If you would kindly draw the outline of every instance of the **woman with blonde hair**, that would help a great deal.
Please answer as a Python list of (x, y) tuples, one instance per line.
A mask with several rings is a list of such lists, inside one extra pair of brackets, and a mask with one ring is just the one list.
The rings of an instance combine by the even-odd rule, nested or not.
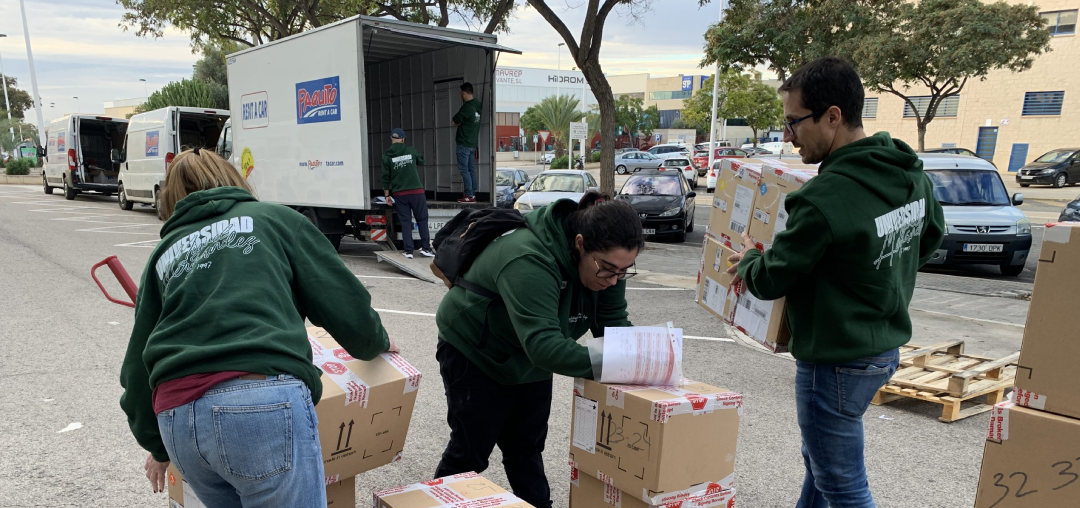
[(165, 469), (171, 460), (204, 505), (216, 507), (326, 507), (324, 473), (314, 405), (321, 396), (320, 370), (313, 366), (304, 320), (326, 328), (352, 356), (369, 361), (383, 351), (396, 350), (371, 305), (369, 293), (342, 262), (328, 240), (301, 215), (286, 207), (258, 202), (244, 177), (212, 151), (195, 149), (178, 155), (168, 169), (160, 204), (165, 219), (160, 242), (151, 255), (142, 276), (132, 332), (120, 376), (124, 392), (120, 401), (137, 442), (149, 452), (145, 467), (155, 492), (164, 490)]

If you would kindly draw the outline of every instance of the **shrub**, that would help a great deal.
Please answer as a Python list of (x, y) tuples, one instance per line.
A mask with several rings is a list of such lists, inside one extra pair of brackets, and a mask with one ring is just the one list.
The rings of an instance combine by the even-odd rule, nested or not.
[(597, 151), (592, 153), (589, 160), (594, 163), (602, 161), (601, 160), (601, 151)]
[(28, 175), (30, 168), (30, 160), (23, 158), (12, 160), (8, 163), (5, 171), (7, 175)]
[(550, 169), (569, 169), (568, 164), (569, 159), (568, 155), (564, 155), (553, 159), (550, 165)]

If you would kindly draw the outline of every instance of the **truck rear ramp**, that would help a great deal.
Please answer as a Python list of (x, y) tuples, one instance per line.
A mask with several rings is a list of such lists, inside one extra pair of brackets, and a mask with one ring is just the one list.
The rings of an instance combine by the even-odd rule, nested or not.
[(415, 259), (409, 259), (404, 256), (401, 251), (391, 250), (374, 252), (378, 262), (386, 262), (398, 268), (408, 274), (421, 280), (433, 283), (440, 283), (442, 280), (437, 277), (431, 272), (430, 264), (433, 259), (417, 254)]

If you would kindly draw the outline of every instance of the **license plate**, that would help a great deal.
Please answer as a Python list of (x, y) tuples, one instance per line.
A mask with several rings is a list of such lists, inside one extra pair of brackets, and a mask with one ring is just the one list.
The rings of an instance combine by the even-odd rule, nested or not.
[(430, 222), (429, 220), (429, 231), (437, 231), (441, 229), (445, 226), (446, 222)]
[(656, 233), (656, 229), (643, 229), (643, 235), (655, 235)]
[(1021, 178), (1023, 180), (1027, 180), (1034, 179), (1034, 176), (1030, 175), (1022, 175)]
[(965, 244), (963, 248), (963, 252), (984, 253), (998, 253), (1003, 252), (1003, 244)]

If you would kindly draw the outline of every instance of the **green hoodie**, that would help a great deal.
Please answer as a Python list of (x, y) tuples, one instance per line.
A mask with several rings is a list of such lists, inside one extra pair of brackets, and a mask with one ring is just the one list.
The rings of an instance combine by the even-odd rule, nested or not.
[(784, 204), (790, 215), (785, 231), (777, 235), (771, 248), (763, 253), (750, 249), (737, 267), (750, 293), (766, 301), (787, 296), (787, 316), (791, 334), (790, 349), (794, 357), (805, 362), (827, 364), (841, 363), (885, 352), (909, 342), (912, 330), (908, 310), (918, 270), (942, 243), (944, 223), (943, 213), (917, 155), (907, 144), (884, 133), (879, 133), (837, 149), (820, 164), (819, 175), (788, 196)]
[(478, 137), (480, 126), (480, 120), (482, 108), (480, 101), (474, 98), (464, 103), (452, 119), (454, 123), (458, 124), (456, 135), (456, 144), (460, 146), (474, 148), (478, 147)]
[(120, 401), (136, 440), (159, 461), (168, 461), (152, 406), (152, 389), (163, 382), (192, 374), (237, 371), (271, 375), (290, 374), (306, 382), (316, 404), (321, 396), (320, 370), (313, 366), (311, 348), (306, 338), (305, 317), (318, 326), (324, 326), (352, 356), (369, 361), (388, 348), (388, 337), (364, 287), (344, 265), (329, 242), (305, 217), (283, 206), (261, 203), (246, 191), (236, 187), (222, 187), (193, 193), (180, 201), (175, 212), (161, 229), (161, 239), (144, 269), (135, 312), (135, 322), (119, 378), (125, 390)]
[(521, 228), (496, 239), (481, 252), (464, 276), (466, 280), (498, 293), (502, 298), (502, 302), (495, 302), (460, 287), (453, 287), (442, 300), (436, 315), (440, 337), (462, 352), (479, 369), (497, 382), (506, 385), (520, 384), (551, 379), (551, 372), (568, 376), (592, 378), (592, 370), (588, 350), (575, 341), (591, 330), (594, 336), (602, 336), (605, 326), (631, 326), (626, 309), (625, 280), (599, 293), (583, 287), (570, 253), (570, 246), (564, 226), (566, 217), (578, 208), (576, 202), (564, 199), (528, 214), (526, 219), (531, 229)]
[(413, 147), (404, 143), (393, 143), (382, 156), (382, 177), (383, 189), (395, 193), (423, 188), (417, 169), (417, 165), (424, 165), (423, 156)]

